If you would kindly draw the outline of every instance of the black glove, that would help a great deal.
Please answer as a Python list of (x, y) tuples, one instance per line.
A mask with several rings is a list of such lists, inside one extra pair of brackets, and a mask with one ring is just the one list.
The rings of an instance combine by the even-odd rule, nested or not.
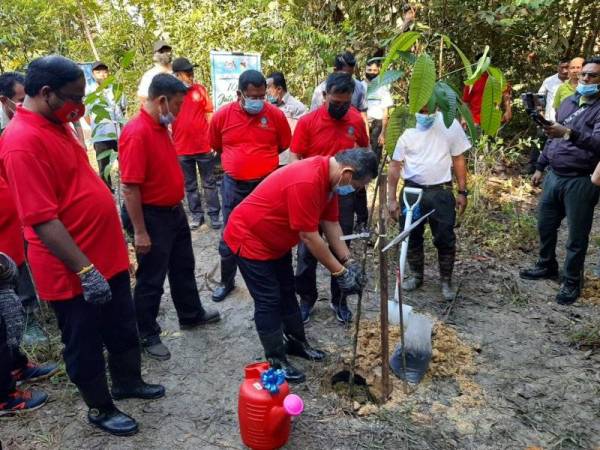
[(108, 302), (112, 299), (112, 295), (110, 287), (107, 281), (99, 271), (94, 266), (92, 269), (80, 276), (83, 292), (84, 300), (95, 305), (100, 305)]
[(366, 280), (361, 266), (357, 263), (347, 263), (348, 265), (342, 274), (336, 277), (336, 280), (343, 294), (349, 295), (362, 293)]
[(18, 278), (18, 269), (15, 263), (9, 256), (4, 253), (0, 252), (0, 289), (15, 289)]

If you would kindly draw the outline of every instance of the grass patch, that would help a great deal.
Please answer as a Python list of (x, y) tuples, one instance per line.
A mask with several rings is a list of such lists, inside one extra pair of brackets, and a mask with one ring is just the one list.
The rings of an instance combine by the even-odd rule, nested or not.
[(596, 349), (600, 348), (600, 320), (597, 319), (579, 327), (572, 332), (568, 336), (570, 343), (577, 348), (586, 349)]

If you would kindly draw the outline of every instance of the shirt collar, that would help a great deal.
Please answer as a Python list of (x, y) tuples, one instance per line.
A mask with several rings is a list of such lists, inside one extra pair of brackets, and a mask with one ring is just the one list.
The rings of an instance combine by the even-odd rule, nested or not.
[(140, 110), (140, 117), (142, 120), (153, 128), (157, 130), (167, 131), (167, 128), (160, 124), (142, 107)]
[(289, 92), (286, 92), (282, 98), (282, 103), (285, 104), (289, 103), (291, 95), (290, 96)]

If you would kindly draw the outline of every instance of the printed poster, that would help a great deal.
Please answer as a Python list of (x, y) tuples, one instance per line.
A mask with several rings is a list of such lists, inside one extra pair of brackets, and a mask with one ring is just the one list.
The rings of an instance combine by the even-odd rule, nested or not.
[(212, 91), (213, 102), (216, 110), (222, 106), (237, 99), (238, 80), (241, 73), (248, 69), (261, 70), (261, 55), (257, 53), (210, 51), (210, 57), (211, 69)]

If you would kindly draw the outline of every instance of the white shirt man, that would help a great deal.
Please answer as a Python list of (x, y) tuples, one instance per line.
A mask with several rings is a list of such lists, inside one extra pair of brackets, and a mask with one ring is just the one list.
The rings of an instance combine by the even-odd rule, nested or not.
[[(420, 214), (424, 215), (435, 210), (426, 222), (430, 224), (434, 244), (437, 249), (442, 293), (443, 298), (448, 301), (453, 300), (456, 292), (452, 286), (451, 282), (456, 250), (456, 237), (454, 231), (456, 217), (455, 206), (459, 207), (459, 213), (463, 212), (467, 204), (466, 177), (467, 173), (465, 159), (463, 153), (470, 148), (471, 144), (458, 121), (454, 120), (449, 129), (444, 125), (442, 113), (438, 112), (433, 114), (421, 113), (417, 114), (417, 127), (406, 130), (398, 140), (388, 172), (388, 209), (392, 217), (397, 217), (399, 212), (399, 204), (396, 193), (401, 170), (405, 186), (420, 188), (424, 191), (419, 206)], [(422, 285), (424, 269), (424, 222), (411, 233), (407, 258), (412, 275), (404, 284), (405, 290), (414, 290)], [(453, 168), (458, 187), (458, 197), (454, 199), (452, 181)], [(407, 196), (411, 202), (415, 201), (411, 196)], [(414, 219), (419, 218), (417, 213)]]
[(153, 58), (155, 65), (143, 74), (138, 87), (137, 95), (141, 103), (148, 97), (148, 90), (153, 78), (160, 73), (167, 73), (172, 74), (171, 62), (172, 58), (171, 50), (172, 49), (170, 45), (163, 41), (157, 41), (153, 47)]
[(556, 92), (561, 84), (568, 79), (568, 74), (569, 60), (564, 61), (560, 61), (557, 69), (557, 73), (545, 79), (542, 84), (538, 92), (540, 94), (545, 95), (545, 110), (544, 117), (548, 120), (555, 121), (556, 115), (556, 111), (553, 105)]

